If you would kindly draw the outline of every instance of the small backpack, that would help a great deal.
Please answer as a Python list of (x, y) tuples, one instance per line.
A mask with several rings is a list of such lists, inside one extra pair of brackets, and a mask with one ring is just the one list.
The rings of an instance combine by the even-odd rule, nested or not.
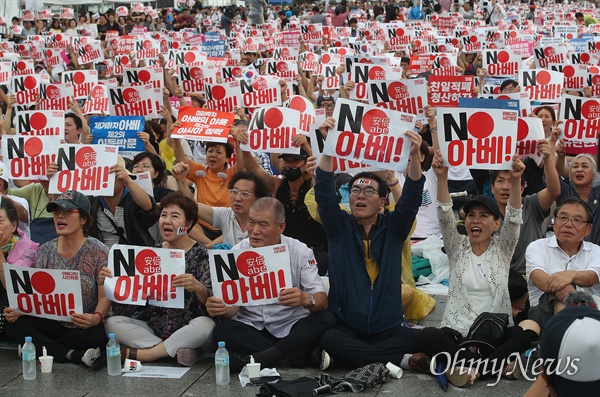
[(485, 358), (496, 349), (504, 342), (508, 323), (508, 314), (504, 313), (496, 313), (484, 312), (478, 316), (470, 328), (467, 335), (466, 340), (461, 343), (460, 346), (477, 346), (482, 357)]

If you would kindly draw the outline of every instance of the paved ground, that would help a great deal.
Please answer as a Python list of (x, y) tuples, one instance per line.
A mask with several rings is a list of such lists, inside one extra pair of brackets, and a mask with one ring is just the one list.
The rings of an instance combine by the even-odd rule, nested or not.
[[(195, 365), (180, 379), (158, 379), (119, 377), (108, 376), (105, 370), (92, 372), (73, 364), (55, 364), (52, 374), (41, 374), (38, 367), (37, 379), (33, 381), (26, 381), (22, 379), (21, 362), (15, 349), (0, 349), (0, 396), (14, 397), (25, 396), (41, 396), (45, 397), (108, 396), (146, 397), (151, 396), (203, 396), (238, 397), (255, 396), (259, 389), (252, 386), (241, 387), (236, 375), (232, 375), (232, 383), (228, 386), (216, 386), (214, 368), (211, 359), (206, 359)], [(479, 382), (467, 389), (461, 389), (451, 386), (446, 394), (439, 388), (434, 378), (423, 374), (413, 374), (405, 372), (401, 380), (392, 379), (383, 386), (381, 391), (369, 390), (359, 394), (365, 396), (446, 396), (450, 395), (471, 396), (522, 396), (531, 383), (523, 378), (515, 381), (501, 380), (497, 385), (489, 387), (483, 382)], [(289, 380), (304, 376), (317, 376), (320, 372), (316, 369), (306, 369), (300, 370), (281, 366), (278, 370), (284, 379)], [(420, 325), (429, 326), (439, 326), (445, 303), (445, 297), (436, 297), (437, 307)], [(333, 376), (343, 375), (347, 370), (333, 367), (328, 373)], [(177, 366), (172, 360), (164, 360), (153, 365), (170, 366)]]

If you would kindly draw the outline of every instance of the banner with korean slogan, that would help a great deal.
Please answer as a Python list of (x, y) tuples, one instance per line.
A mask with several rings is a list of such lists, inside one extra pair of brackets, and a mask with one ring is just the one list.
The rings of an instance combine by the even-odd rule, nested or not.
[(487, 75), (499, 77), (511, 77), (516, 76), (521, 62), (521, 58), (508, 49), (487, 49), (482, 51), (482, 66), (486, 71)]
[(268, 105), (273, 106), (280, 106), (282, 103), (282, 97), (279, 82), (279, 78), (275, 76), (260, 76), (252, 82), (249, 82), (243, 79), (240, 80), (240, 85), (243, 107), (255, 108)]
[(336, 120), (336, 126), (329, 130), (323, 153), (332, 156), (400, 172), (404, 172), (408, 160), (411, 142), (405, 136), (406, 130), (413, 130), (416, 122), (416, 115), (394, 111), (345, 99), (337, 99), (333, 115)]
[(223, 300), (226, 305), (245, 306), (254, 306), (274, 303), (278, 303), (279, 292), (283, 289), (293, 287), (291, 277), (289, 249), (287, 245), (280, 244), (258, 248), (250, 248), (246, 250), (209, 250), (209, 258), (212, 286), (214, 296)]
[(61, 74), (61, 78), (63, 83), (73, 83), (74, 99), (86, 99), (90, 94), (93, 87), (98, 84), (98, 72), (95, 70), (81, 70), (77, 71), (66, 71)]
[(371, 80), (398, 80), (402, 79), (402, 68), (380, 65), (373, 65), (358, 63), (353, 63), (351, 73), (351, 77), (355, 84), (355, 88), (349, 92), (349, 99), (358, 100), (368, 100), (368, 94), (367, 83)]
[(595, 153), (597, 149), (597, 138), (600, 132), (600, 100), (597, 98), (585, 98), (569, 95), (564, 95), (562, 101), (558, 119), (563, 121), (561, 139), (569, 153)]
[(114, 146), (102, 145), (68, 144), (62, 144), (57, 151), (56, 161), (58, 165), (58, 171), (50, 178), (49, 191), (50, 194), (59, 194), (69, 190), (76, 190), (86, 195), (97, 196), (112, 196), (114, 192), (115, 174), (109, 172), (111, 166), (117, 163), (117, 154), (118, 148)]
[(94, 40), (89, 38), (81, 37), (81, 44), (74, 46), (77, 57), (80, 64), (85, 64), (93, 62), (98, 62), (104, 60), (104, 53), (101, 47), (101, 42), (98, 40)]
[(293, 95), (288, 102), (287, 107), (291, 109), (296, 110), (300, 113), (300, 123), (299, 125), (300, 129), (299, 133), (303, 134), (308, 136), (312, 125), (316, 123), (316, 114), (315, 109), (313, 105), (307, 98), (300, 95)]
[(49, 164), (55, 161), (58, 150), (61, 145), (62, 136), (30, 136), (2, 135), (2, 151), (4, 162), (7, 166), (10, 177), (14, 179), (33, 180), (47, 180), (46, 173)]
[(518, 81), (521, 89), (528, 93), (531, 101), (538, 101), (558, 103), (561, 101), (561, 97), (564, 80), (564, 74), (560, 72), (550, 71), (543, 69), (523, 69), (519, 71), (519, 79)]
[(518, 122), (516, 151), (521, 159), (527, 157), (531, 157), (539, 166), (544, 156), (538, 151), (538, 146), (537, 144), (538, 140), (545, 139), (545, 134), (542, 121), (539, 117), (519, 117)]
[(15, 127), (17, 135), (30, 136), (34, 135), (41, 136), (57, 136), (61, 139), (64, 138), (64, 111), (60, 110), (34, 110), (32, 111), (17, 111), (15, 114)]
[(374, 104), (379, 107), (417, 115), (419, 119), (425, 119), (424, 108), (427, 103), (427, 81), (422, 77), (417, 79), (409, 79), (397, 81), (387, 80), (371, 80), (368, 82), (369, 100), (369, 104)]
[(241, 149), (247, 151), (251, 151), (296, 154), (300, 154), (300, 148), (293, 146), (292, 140), (294, 136), (301, 133), (299, 126), (300, 124), (300, 112), (296, 110), (284, 107), (263, 107), (255, 110), (252, 116), (248, 129), (248, 143), (240, 145)]
[(233, 126), (234, 114), (232, 113), (220, 112), (202, 108), (198, 108), (191, 106), (183, 106), (179, 109), (178, 116), (178, 120), (182, 122), (182, 127), (175, 127), (170, 137), (177, 138), (213, 142), (227, 142), (231, 124)]
[(158, 88), (153, 88), (152, 83), (145, 86), (131, 87), (126, 87), (108, 86), (109, 106), (109, 114), (113, 116), (143, 116), (147, 119), (160, 118), (160, 107), (162, 103), (162, 89)]
[(16, 105), (33, 105), (39, 96), (40, 90), (40, 85), (43, 80), (41, 75), (23, 75), (15, 76), (13, 71), (11, 90), (16, 96)]
[(125, 304), (144, 306), (148, 303), (155, 306), (181, 309), (184, 305), (184, 287), (172, 287), (174, 277), (185, 273), (185, 250), (135, 246), (115, 244), (110, 250), (108, 260), (108, 266), (113, 276), (105, 279), (104, 289), (107, 297), (110, 301)]
[(241, 96), (240, 82), (236, 80), (222, 83), (220, 84), (204, 84), (204, 95), (206, 102), (206, 108), (216, 111), (234, 113), (236, 108), (241, 107)]
[(109, 145), (118, 147), (119, 155), (126, 157), (132, 157), (137, 153), (145, 151), (144, 142), (137, 137), (138, 132), (143, 132), (145, 127), (145, 119), (140, 116), (108, 116), (104, 117), (92, 116), (89, 121), (91, 133), (93, 137), (92, 144)]
[(40, 84), (40, 96), (41, 100), (38, 107), (43, 110), (50, 110), (71, 111), (71, 103), (73, 100), (73, 87), (72, 83), (54, 84)]
[(0, 86), (7, 86), (11, 83), (12, 79), (12, 62), (8, 61), (0, 61)]
[(94, 114), (107, 114), (109, 106), (108, 103), (108, 89), (106, 85), (102, 84), (98, 84), (92, 88), (89, 98), (85, 102), (83, 106), (82, 110), (85, 115)]
[(123, 72), (123, 84), (125, 87), (144, 86), (151, 84), (153, 88), (163, 89), (164, 83), (163, 68), (137, 68), (137, 69), (126, 67)]
[(188, 95), (193, 94), (203, 93), (205, 83), (212, 83), (216, 82), (216, 68), (208, 65), (179, 65), (178, 70), (179, 84), (184, 94)]
[(452, 167), (467, 167), (472, 169), (501, 170), (512, 169), (512, 157), (516, 149), (518, 110), (501, 109), (451, 108), (438, 109), (437, 119), (438, 131), (438, 139), (445, 165)]
[(136, 59), (154, 59), (159, 57), (160, 51), (160, 44), (157, 40), (150, 38), (146, 37), (142, 38), (141, 37), (136, 40), (135, 45), (135, 53)]
[(27, 315), (61, 321), (69, 322), (72, 314), (83, 314), (82, 288), (80, 276), (80, 272), (75, 270), (24, 268), (3, 263), (9, 305), (18, 312)]
[(474, 86), (474, 76), (442, 76), (430, 75), (429, 78), (430, 91), (429, 96), (429, 104), (434, 107), (454, 107), (458, 106), (458, 101), (460, 97), (472, 97)]

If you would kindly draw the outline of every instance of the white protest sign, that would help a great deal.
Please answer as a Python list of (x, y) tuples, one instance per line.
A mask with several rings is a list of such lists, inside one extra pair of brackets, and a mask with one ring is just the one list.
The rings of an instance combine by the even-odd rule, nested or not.
[(61, 136), (28, 136), (2, 135), (2, 151), (4, 162), (7, 166), (10, 177), (14, 179), (35, 180), (41, 179), (46, 180), (46, 172), (49, 164), (55, 161), (58, 150), (61, 145)]
[(293, 137), (300, 133), (300, 112), (296, 110), (283, 107), (264, 107), (255, 110), (248, 128), (248, 143), (240, 145), (241, 149), (247, 151), (270, 152), (296, 154), (300, 153), (300, 148), (293, 146)]

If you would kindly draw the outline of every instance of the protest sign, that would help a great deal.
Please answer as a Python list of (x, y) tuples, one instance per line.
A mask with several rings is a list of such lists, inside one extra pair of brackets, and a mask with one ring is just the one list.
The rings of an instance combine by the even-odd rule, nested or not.
[(42, 79), (40, 75), (23, 75), (15, 76), (13, 72), (11, 90), (16, 96), (16, 104), (21, 105), (34, 105), (39, 95)]
[(85, 115), (92, 114), (106, 114), (109, 112), (108, 95), (108, 90), (107, 86), (102, 84), (103, 85), (97, 85), (92, 88), (91, 92), (89, 97), (84, 104), (82, 111)]
[(164, 83), (163, 68), (124, 68), (123, 73), (123, 83), (125, 87), (142, 86), (146, 87), (151, 84), (153, 88), (162, 90)]
[(270, 76), (260, 76), (251, 83), (243, 79), (239, 81), (241, 90), (243, 107), (255, 108), (268, 105), (275, 106), (280, 106), (282, 103), (281, 91), (278, 78), (269, 78)]
[(284, 153), (298, 154), (301, 148), (293, 146), (292, 140), (294, 136), (300, 133), (300, 112), (296, 110), (283, 107), (262, 107), (254, 111), (248, 129), (248, 143), (240, 145), (242, 150), (249, 151)]
[(12, 63), (9, 61), (0, 61), (0, 86), (7, 86), (11, 83), (12, 79)]
[(62, 73), (61, 78), (62, 83), (73, 83), (74, 97), (76, 99), (86, 99), (90, 94), (93, 86), (98, 85), (98, 72), (95, 70), (81, 70), (77, 71), (66, 71)]
[(81, 44), (77, 45), (74, 45), (79, 64), (84, 64), (101, 61), (104, 59), (104, 54), (99, 40), (93, 40), (89, 38), (81, 37)]
[(506, 93), (504, 94), (500, 93), (496, 94), (480, 94), (479, 98), (487, 99), (508, 100), (513, 100), (518, 101), (519, 105), (519, 113), (521, 117), (528, 117), (532, 112), (529, 99), (529, 94), (523, 91), (523, 92)]
[(147, 303), (155, 306), (182, 309), (184, 305), (184, 287), (172, 287), (174, 277), (185, 273), (185, 250), (133, 246), (116, 244), (110, 250), (108, 260), (108, 268), (112, 271), (113, 277), (105, 279), (104, 287), (107, 298), (113, 302), (143, 306)]
[(300, 123), (299, 125), (300, 129), (298, 132), (304, 135), (309, 135), (310, 130), (312, 125), (316, 123), (316, 116), (315, 109), (312, 103), (306, 98), (300, 95), (293, 95), (290, 99), (287, 107), (291, 109), (296, 110), (300, 113)]
[(203, 93), (204, 89), (204, 82), (205, 76), (204, 71), (208, 68), (207, 65), (195, 65), (191, 66), (187, 65), (179, 65), (178, 70), (179, 74), (178, 75), (181, 89), (185, 95)]
[(487, 75), (491, 76), (508, 77), (512, 77), (517, 74), (521, 60), (519, 56), (515, 55), (512, 50), (504, 49), (499, 50), (497, 49), (487, 49), (482, 52), (482, 66), (486, 71)]
[(39, 108), (42, 110), (50, 110), (71, 111), (71, 103), (73, 100), (73, 83), (64, 83), (62, 84), (40, 84), (40, 99)]
[(374, 104), (380, 107), (417, 115), (419, 119), (424, 119), (424, 106), (427, 105), (427, 81), (422, 78), (417, 79), (412, 79), (396, 81), (394, 80), (379, 80), (369, 81), (368, 85), (369, 97), (369, 104)]
[(329, 155), (382, 168), (403, 172), (407, 164), (411, 142), (405, 136), (406, 130), (413, 130), (416, 120), (416, 115), (389, 110), (344, 99), (337, 99), (333, 115), (336, 120), (336, 126), (328, 132), (323, 153)]
[(597, 138), (600, 131), (600, 101), (596, 98), (585, 98), (564, 94), (560, 108), (559, 119), (563, 121), (561, 139), (569, 153), (595, 153), (597, 148)]
[(108, 86), (109, 106), (109, 114), (115, 116), (143, 116), (148, 119), (157, 118), (161, 117), (159, 112), (162, 101), (162, 90), (158, 88), (153, 88), (152, 83), (145, 86), (131, 87), (126, 87)]
[(46, 180), (46, 172), (49, 164), (55, 161), (59, 147), (61, 146), (61, 136), (28, 136), (2, 135), (2, 152), (4, 161), (7, 166), (10, 177), (14, 179), (35, 180), (41, 179)]
[(434, 107), (454, 107), (458, 105), (458, 99), (461, 97), (471, 97), (474, 89), (474, 76), (455, 76), (451, 77), (447, 76), (439, 76), (431, 75), (429, 78), (430, 91), (429, 98), (429, 104)]
[(60, 139), (64, 138), (64, 111), (58, 110), (36, 110), (32, 111), (17, 111), (15, 114), (15, 128), (18, 135), (58, 136)]
[(531, 157), (539, 165), (544, 156), (538, 151), (538, 146), (537, 144), (538, 140), (545, 139), (545, 135), (542, 120), (538, 117), (519, 117), (518, 122), (516, 150), (520, 158)]
[(254, 306), (274, 303), (278, 303), (279, 292), (283, 289), (293, 287), (291, 279), (289, 248), (285, 245), (280, 244), (258, 248), (250, 248), (246, 250), (209, 250), (209, 259), (213, 292), (215, 297), (222, 299), (226, 305), (245, 306)]
[(541, 69), (524, 69), (519, 71), (519, 84), (523, 90), (529, 93), (529, 97), (531, 101), (560, 102), (564, 80), (564, 77), (563, 73)]
[(73, 314), (83, 314), (82, 291), (80, 272), (76, 270), (48, 269), (24, 268), (4, 263), (4, 272), (9, 305), (17, 312), (31, 316), (69, 322)]
[(112, 196), (114, 193), (115, 173), (109, 173), (110, 166), (117, 164), (117, 147), (104, 145), (62, 144), (57, 151), (56, 160), (58, 167), (58, 171), (50, 178), (49, 193), (54, 194), (59, 194), (69, 190), (76, 190), (86, 195), (97, 196)]
[(92, 144), (109, 145), (118, 147), (119, 155), (126, 157), (131, 157), (137, 153), (145, 151), (144, 142), (137, 137), (138, 132), (143, 132), (145, 127), (145, 119), (140, 116), (122, 116), (118, 117), (112, 116), (99, 117), (90, 117), (89, 124), (92, 136), (93, 136)]
[(137, 39), (135, 43), (135, 55), (136, 59), (154, 59), (158, 57), (160, 53), (160, 44), (158, 41), (151, 38), (146, 37)]
[(354, 89), (350, 91), (349, 99), (358, 100), (367, 100), (368, 98), (367, 82), (371, 80), (398, 80), (402, 79), (402, 68), (388, 66), (363, 64), (359, 63), (354, 63), (351, 75), (352, 79), (355, 83)]
[(217, 111), (233, 113), (237, 107), (241, 107), (241, 93), (240, 84), (238, 80), (217, 84), (204, 84), (204, 94), (206, 102), (206, 108)]
[(183, 126), (174, 128), (171, 137), (177, 138), (213, 142), (227, 142), (231, 124), (233, 126), (234, 115), (231, 113), (222, 112), (190, 106), (182, 106), (179, 110), (178, 119)]

